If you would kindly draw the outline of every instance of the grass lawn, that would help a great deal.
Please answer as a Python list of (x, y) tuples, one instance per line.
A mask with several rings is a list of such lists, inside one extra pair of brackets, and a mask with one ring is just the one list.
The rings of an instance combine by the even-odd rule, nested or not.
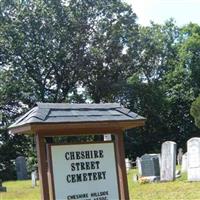
[(128, 174), (129, 191), (130, 199), (147, 200), (196, 200), (200, 200), (200, 182), (188, 182), (187, 180), (187, 176), (188, 175), (184, 174), (174, 182), (156, 183), (152, 183), (144, 184), (134, 183), (132, 180), (133, 174), (136, 174), (136, 170), (130, 170)]
[[(133, 175), (137, 173), (135, 169), (129, 171), (128, 175), (129, 189), (130, 199), (147, 200), (165, 200), (169, 199), (174, 200), (200, 200), (200, 182), (187, 182), (186, 178), (186, 174), (185, 174), (180, 178), (173, 182), (159, 183), (144, 184), (134, 183), (132, 180)], [(4, 182), (3, 185), (7, 187), (7, 193), (0, 193), (0, 200), (40, 200), (39, 187), (38, 185), (34, 190), (31, 186), (31, 181), (10, 181), (8, 182)]]
[(39, 186), (35, 187), (37, 188), (32, 188), (32, 185), (30, 180), (26, 181), (12, 181), (4, 182), (3, 185), (7, 187), (7, 192), (1, 192), (0, 195), (0, 200), (40, 200)]

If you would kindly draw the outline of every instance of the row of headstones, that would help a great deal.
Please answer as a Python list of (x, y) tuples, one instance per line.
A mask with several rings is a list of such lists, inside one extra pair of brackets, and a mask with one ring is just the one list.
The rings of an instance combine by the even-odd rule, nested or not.
[(152, 177), (153, 180), (169, 181), (173, 181), (175, 179), (176, 175), (176, 143), (171, 141), (167, 141), (162, 144), (161, 152), (161, 156), (160, 154), (146, 154), (141, 157), (142, 158), (137, 158), (136, 163), (138, 168), (139, 174), (139, 176), (146, 177)]
[[(161, 181), (171, 181), (175, 180), (176, 176), (176, 143), (171, 141), (167, 141), (162, 144), (161, 151), (161, 155), (159, 154), (146, 154), (136, 160), (136, 164), (138, 168), (139, 176), (145, 177), (148, 176), (159, 178), (160, 178)], [(182, 164), (181, 168), (182, 173), (183, 172), (187, 171), (188, 175), (188, 180), (191, 181), (200, 181), (200, 138), (194, 137), (196, 138), (191, 138), (187, 143), (187, 151), (188, 152), (183, 155), (181, 155), (182, 153), (180, 148), (177, 157), (178, 164)]]

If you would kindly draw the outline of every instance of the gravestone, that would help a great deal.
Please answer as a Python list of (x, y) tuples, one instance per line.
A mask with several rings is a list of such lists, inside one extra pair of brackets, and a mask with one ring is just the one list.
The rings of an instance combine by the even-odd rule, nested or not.
[(159, 154), (148, 154), (151, 156), (159, 159), (159, 166), (161, 166), (161, 155)]
[(160, 172), (159, 161), (158, 157), (152, 156), (148, 154), (145, 154), (140, 158), (141, 162), (141, 170), (142, 176), (155, 176), (159, 177), (160, 176)]
[(137, 157), (136, 160), (136, 166), (138, 169), (138, 175), (141, 176), (142, 175), (141, 166), (141, 161), (139, 157)]
[(2, 184), (2, 180), (0, 178), (0, 192), (6, 192), (7, 191), (6, 187), (3, 187)]
[(182, 159), (181, 172), (187, 172), (187, 151), (184, 155), (183, 153)]
[(162, 144), (161, 153), (161, 181), (171, 181), (175, 180), (176, 164), (176, 143), (171, 141), (167, 141)]
[(32, 188), (33, 187), (37, 186), (37, 171), (35, 171), (31, 172)]
[(131, 160), (128, 159), (130, 158), (126, 158), (125, 161), (126, 166), (126, 170), (129, 171), (132, 167)]
[(16, 167), (17, 179), (20, 180), (24, 180), (28, 179), (26, 164), (25, 157), (21, 156), (17, 157), (15, 161), (16, 163)]
[(188, 140), (187, 145), (187, 153), (188, 171), (188, 181), (200, 181), (200, 138), (195, 137)]
[(181, 148), (178, 149), (177, 160), (177, 164), (179, 165), (183, 164), (182, 163), (183, 149)]

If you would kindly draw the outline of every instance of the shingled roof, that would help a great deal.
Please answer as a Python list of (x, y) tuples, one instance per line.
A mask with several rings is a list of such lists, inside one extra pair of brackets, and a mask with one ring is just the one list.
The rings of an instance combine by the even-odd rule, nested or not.
[(78, 104), (56, 103), (37, 103), (35, 107), (31, 109), (31, 110), (21, 117), (13, 124), (8, 128), (12, 130), (12, 129), (16, 128), (21, 127), (28, 124), (45, 124), (76, 123), (80, 123), (109, 122), (113, 122), (113, 121), (117, 122), (128, 121), (144, 121), (146, 119), (133, 112), (115, 103), (97, 104)]

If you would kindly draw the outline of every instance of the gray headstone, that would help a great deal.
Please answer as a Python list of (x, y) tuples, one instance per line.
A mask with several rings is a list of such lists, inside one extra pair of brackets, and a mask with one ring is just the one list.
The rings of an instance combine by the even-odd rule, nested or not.
[(181, 165), (182, 163), (183, 150), (184, 149), (180, 148), (179, 147), (177, 157), (177, 161), (178, 165)]
[(3, 187), (2, 184), (2, 180), (0, 180), (0, 192), (6, 192), (7, 191), (6, 187)]
[(150, 154), (146, 154), (144, 155), (140, 158), (141, 162), (141, 166), (142, 176), (160, 176), (159, 158), (154, 156), (148, 155)]
[(15, 161), (16, 163), (16, 167), (17, 179), (20, 180), (24, 180), (28, 179), (26, 164), (26, 162), (25, 157), (21, 156), (20, 156), (18, 157), (17, 157)]
[(161, 166), (161, 155), (159, 154), (148, 154), (151, 156), (159, 159), (159, 166)]
[(200, 181), (200, 138), (194, 137), (196, 138), (191, 138), (187, 143), (187, 154), (188, 168), (188, 181)]
[(182, 159), (181, 172), (187, 172), (187, 151), (184, 155), (183, 153)]
[(169, 141), (167, 141), (162, 144), (161, 153), (161, 177), (161, 181), (171, 181), (175, 180), (176, 164), (176, 146), (177, 146), (175, 142)]

